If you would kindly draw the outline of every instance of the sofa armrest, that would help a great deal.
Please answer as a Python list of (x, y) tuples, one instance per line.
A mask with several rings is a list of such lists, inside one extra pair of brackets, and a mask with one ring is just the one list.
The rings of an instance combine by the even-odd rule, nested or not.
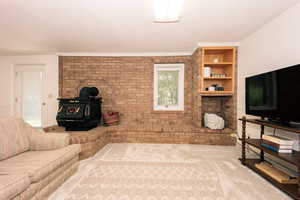
[(32, 131), (29, 138), (30, 142), (30, 150), (35, 151), (52, 150), (62, 148), (68, 146), (69, 144), (70, 137), (69, 134), (53, 133), (45, 133), (37, 131)]

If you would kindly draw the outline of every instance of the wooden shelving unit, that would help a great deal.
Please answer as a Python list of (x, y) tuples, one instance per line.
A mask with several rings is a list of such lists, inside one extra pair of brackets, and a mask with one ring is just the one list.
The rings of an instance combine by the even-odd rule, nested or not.
[(230, 65), (234, 63), (232, 62), (221, 62), (217, 63), (213, 62), (204, 62), (205, 65), (214, 65), (218, 66), (225, 65)]
[[(242, 154), (241, 163), (260, 175), (267, 180), (272, 184), (290, 196), (295, 199), (300, 199), (300, 176), (298, 178), (298, 184), (284, 184), (280, 183), (270, 176), (262, 171), (255, 167), (255, 164), (259, 163), (264, 161), (264, 154), (267, 153), (273, 156), (283, 160), (288, 163), (289, 163), (298, 167), (298, 174), (300, 175), (300, 152), (294, 150), (293, 153), (278, 153), (270, 150), (266, 148), (261, 145), (263, 139), (246, 139), (246, 123), (250, 123), (260, 125), (261, 129), (261, 138), (264, 133), (265, 126), (268, 127), (284, 130), (300, 134), (300, 129), (293, 128), (285, 126), (266, 122), (253, 119), (247, 119), (244, 117), (239, 119), (242, 123)], [(246, 159), (246, 144), (250, 145), (260, 150), (260, 159)]]
[(204, 80), (230, 80), (233, 78), (231, 77), (204, 77)]
[[(200, 94), (204, 96), (228, 96), (234, 94), (235, 84), (235, 77), (236, 55), (236, 47), (202, 47), (202, 60), (199, 75), (200, 73)], [(211, 74), (223, 74), (224, 77), (204, 77), (204, 67), (211, 67)], [(217, 85), (224, 88), (224, 91), (208, 91), (205, 89), (213, 85)]]
[(202, 93), (201, 91), (201, 96), (233, 96), (233, 93), (232, 92), (224, 91), (203, 91)]

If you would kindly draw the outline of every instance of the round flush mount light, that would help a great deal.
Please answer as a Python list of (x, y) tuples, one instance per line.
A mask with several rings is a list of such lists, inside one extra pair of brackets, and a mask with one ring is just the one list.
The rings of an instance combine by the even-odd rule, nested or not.
[(184, 1), (185, 0), (154, 0), (154, 12), (155, 18), (154, 22), (161, 23), (171, 23), (178, 22)]

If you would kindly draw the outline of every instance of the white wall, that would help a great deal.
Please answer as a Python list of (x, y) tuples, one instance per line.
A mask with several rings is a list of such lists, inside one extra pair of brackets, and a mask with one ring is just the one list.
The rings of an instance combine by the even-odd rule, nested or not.
[(19, 64), (41, 64), (45, 65), (45, 76), (43, 90), (44, 90), (43, 99), (46, 103), (46, 107), (44, 115), (44, 127), (54, 125), (56, 124), (56, 118), (55, 120), (57, 110), (58, 84), (58, 57), (54, 55), (47, 55), (43, 56), (4, 56), (0, 57), (0, 90), (1, 94), (0, 103), (0, 116), (12, 116), (14, 112), (14, 107), (13, 103), (14, 95), (13, 97), (14, 85), (14, 75), (13, 71), (14, 65)]
[[(245, 77), (290, 66), (300, 63), (300, 11), (300, 2), (296, 5), (289, 9), (269, 23), (264, 26), (259, 30), (251, 35), (243, 41), (241, 43), (239, 50), (238, 99), (238, 117), (242, 117), (245, 112)], [(250, 136), (258, 136), (259, 131), (257, 126), (250, 126), (248, 132)], [(239, 135), (241, 135), (241, 131), (239, 131)], [(240, 121), (238, 125), (241, 125)]]

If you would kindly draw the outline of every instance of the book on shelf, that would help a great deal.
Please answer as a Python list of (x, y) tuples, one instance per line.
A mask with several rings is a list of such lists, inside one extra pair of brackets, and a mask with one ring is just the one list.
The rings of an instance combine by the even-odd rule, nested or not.
[(276, 143), (273, 142), (268, 140), (263, 139), (262, 142), (262, 143), (275, 147), (279, 149), (293, 149), (293, 146), (291, 145), (283, 145)]
[(261, 145), (266, 148), (279, 153), (292, 153), (292, 149), (280, 149), (270, 145), (262, 143)]
[(282, 145), (288, 145), (292, 146), (293, 145), (293, 141), (287, 138), (282, 137), (278, 136), (263, 135), (262, 138), (262, 139), (270, 141), (274, 143), (276, 143)]

